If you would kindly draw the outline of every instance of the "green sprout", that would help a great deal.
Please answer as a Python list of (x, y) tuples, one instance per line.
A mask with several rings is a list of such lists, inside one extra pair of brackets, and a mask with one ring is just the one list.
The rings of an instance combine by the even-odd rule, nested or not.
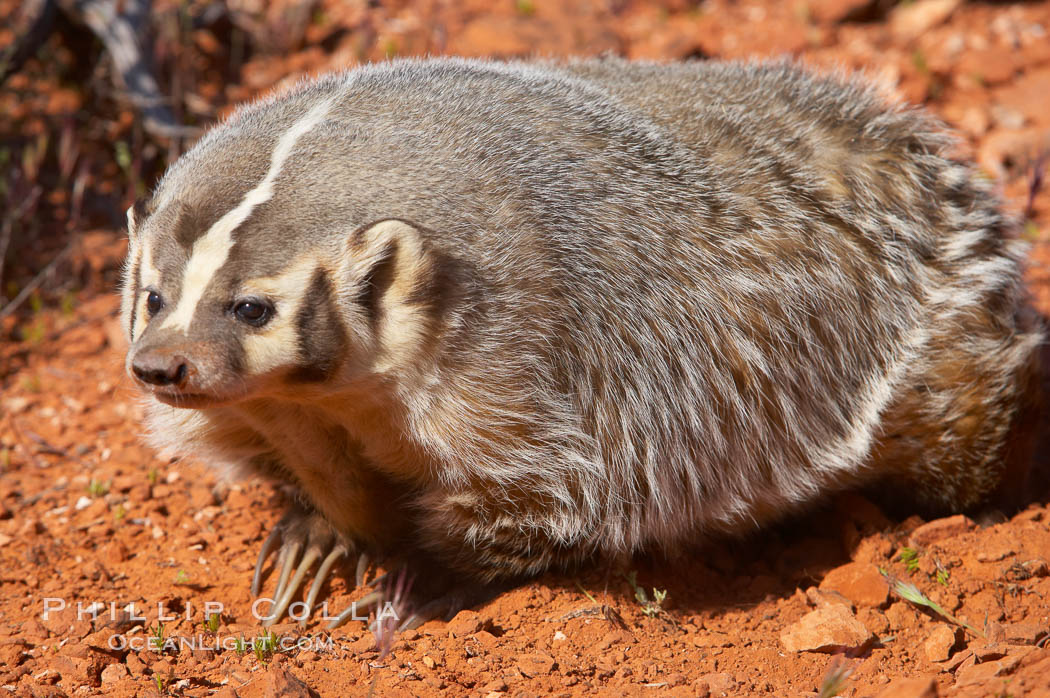
[(892, 591), (901, 598), (915, 605), (926, 607), (952, 624), (965, 628), (976, 636), (984, 638), (986, 635), (972, 626), (958, 619), (924, 594), (914, 585), (903, 581), (897, 578), (890, 573), (880, 568), (880, 572), (887, 581)]
[(163, 651), (165, 642), (164, 627), (163, 623), (158, 622), (156, 629), (151, 634), (149, 642), (150, 646), (158, 651)]
[(653, 597), (651, 600), (643, 588), (636, 583), (637, 576), (635, 570), (623, 575), (634, 591), (635, 597), (642, 609), (643, 614), (649, 617), (654, 617), (658, 615), (662, 612), (662, 605), (667, 595), (666, 590), (660, 590), (653, 588)]
[(109, 491), (111, 482), (92, 479), (87, 487), (87, 492), (93, 497), (97, 498), (105, 496)]
[(899, 559), (905, 566), (908, 571), (912, 573), (916, 572), (919, 568), (919, 563), (918, 561), (919, 553), (917, 549), (909, 547), (905, 547), (900, 550)]
[(256, 658), (259, 662), (264, 662), (271, 657), (276, 650), (278, 645), (278, 638), (276, 634), (271, 631), (269, 631), (260, 638), (256, 638), (255, 642), (253, 643), (254, 651)]

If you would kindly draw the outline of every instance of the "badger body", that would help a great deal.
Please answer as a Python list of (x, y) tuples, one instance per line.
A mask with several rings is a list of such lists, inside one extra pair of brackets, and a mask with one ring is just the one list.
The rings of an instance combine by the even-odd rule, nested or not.
[(149, 198), (129, 210), (130, 248), (122, 301), (130, 372), (147, 392), (150, 436), (158, 447), (286, 482), (300, 494), (291, 524), (309, 520), (352, 549), (383, 551), (410, 543), (441, 563), (484, 581), (519, 577), (588, 558), (654, 548), (677, 550), (709, 531), (746, 531), (839, 489), (886, 481), (932, 511), (972, 507), (996, 489), (1006, 466), (1011, 431), (1032, 401), (1041, 330), (1026, 307), (1019, 266), (1024, 253), (988, 184), (942, 154), (950, 140), (922, 113), (894, 106), (857, 79), (815, 76), (791, 64), (646, 64), (611, 60), (532, 64), (438, 59), (396, 61), (329, 76), (239, 110), (174, 164)]

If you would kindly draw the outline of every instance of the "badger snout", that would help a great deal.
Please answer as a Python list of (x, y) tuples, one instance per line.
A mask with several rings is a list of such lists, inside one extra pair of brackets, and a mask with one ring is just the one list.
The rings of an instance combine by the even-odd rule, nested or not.
[(159, 348), (150, 350), (139, 352), (134, 356), (131, 365), (131, 370), (135, 378), (145, 384), (162, 387), (184, 388), (190, 376), (197, 373), (196, 367), (181, 353)]

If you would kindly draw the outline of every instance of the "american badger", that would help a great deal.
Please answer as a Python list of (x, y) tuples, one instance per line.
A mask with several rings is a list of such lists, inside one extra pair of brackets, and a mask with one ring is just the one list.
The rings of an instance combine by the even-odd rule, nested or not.
[(526, 576), (593, 557), (681, 547), (712, 531), (737, 532), (760, 525), (836, 490), (884, 481), (934, 511), (973, 507), (999, 486), (1014, 441), (1007, 438), (1032, 402), (1042, 331), (1027, 308), (1019, 268), (1023, 251), (988, 184), (942, 154), (951, 141), (923, 114), (890, 104), (857, 79), (815, 76), (793, 64), (576, 62), (518, 63), (437, 59), (395, 61), (331, 75), (240, 110), (201, 139), (128, 214), (130, 247), (123, 290), (123, 324), (131, 343), (125, 366), (147, 395), (150, 438), (159, 448), (264, 475), (293, 487), (299, 496), (263, 548), (259, 566), (280, 543), (277, 617), (315, 562), (324, 558), (308, 601), (336, 558), (414, 549), (445, 569), (484, 583)]

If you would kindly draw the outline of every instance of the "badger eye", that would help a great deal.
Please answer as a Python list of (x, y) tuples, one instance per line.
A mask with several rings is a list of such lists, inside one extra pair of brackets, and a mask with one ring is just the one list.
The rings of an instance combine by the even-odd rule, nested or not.
[(237, 303), (233, 310), (234, 315), (241, 321), (247, 324), (258, 327), (267, 323), (272, 314), (272, 308), (268, 305), (262, 302), (251, 300), (253, 301), (242, 301)]
[(155, 315), (163, 308), (164, 304), (163, 300), (159, 294), (154, 291), (150, 291), (147, 296), (146, 307), (148, 313), (151, 317)]

